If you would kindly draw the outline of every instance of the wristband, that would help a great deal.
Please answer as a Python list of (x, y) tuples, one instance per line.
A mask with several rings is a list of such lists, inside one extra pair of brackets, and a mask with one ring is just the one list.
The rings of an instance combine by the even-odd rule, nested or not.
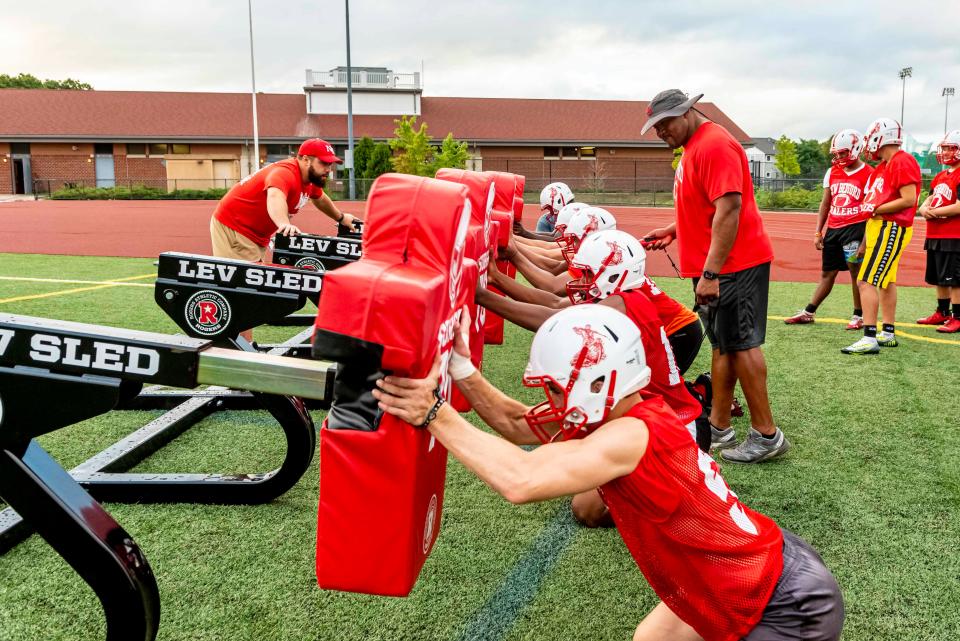
[(451, 377), (455, 381), (462, 380), (470, 376), (477, 371), (470, 358), (461, 355), (455, 351), (453, 351), (448, 367), (448, 371)]
[(440, 409), (445, 402), (445, 399), (440, 394), (439, 387), (433, 390), (434, 397), (436, 398), (436, 402), (427, 414), (422, 424), (412, 426), (415, 428), (420, 429), (426, 429), (432, 421), (435, 420)]

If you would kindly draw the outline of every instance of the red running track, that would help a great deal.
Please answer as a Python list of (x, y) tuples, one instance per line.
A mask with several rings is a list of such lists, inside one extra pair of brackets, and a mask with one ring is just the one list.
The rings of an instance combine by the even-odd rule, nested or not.
[[(22, 201), (0, 203), (0, 252), (107, 256), (154, 257), (165, 250), (204, 254), (210, 253), (208, 224), (216, 201)], [(820, 271), (820, 257), (812, 242), (815, 217), (808, 213), (765, 212), (763, 216), (766, 228), (773, 242), (775, 255), (772, 273), (773, 280), (786, 281), (817, 282)], [(618, 220), (618, 227), (639, 237), (652, 228), (664, 225), (673, 219), (673, 210), (667, 209), (628, 207), (609, 207)], [(905, 285), (923, 286), (925, 222), (917, 219), (914, 236), (900, 263), (898, 281)], [(293, 220), (305, 233), (334, 234), (333, 224), (318, 212), (306, 209)], [(651, 252), (648, 258), (648, 272), (653, 276), (676, 275), (661, 252)], [(533, 227), (538, 211), (537, 205), (526, 205), (524, 220), (527, 227)], [(363, 202), (345, 202), (338, 205), (345, 211), (362, 214), (364, 206)], [(669, 250), (675, 261), (678, 257), (675, 246)]]

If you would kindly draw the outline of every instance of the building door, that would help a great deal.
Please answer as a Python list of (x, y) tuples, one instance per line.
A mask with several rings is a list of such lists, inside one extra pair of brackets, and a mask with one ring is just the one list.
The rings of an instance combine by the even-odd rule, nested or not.
[(109, 143), (95, 145), (95, 174), (97, 187), (115, 187), (115, 174), (113, 150), (113, 145)]
[(33, 193), (32, 175), (29, 156), (12, 155), (13, 187), (13, 194), (29, 194)]
[(239, 180), (239, 174), (237, 161), (233, 160), (213, 160), (214, 182), (214, 188), (229, 188)]

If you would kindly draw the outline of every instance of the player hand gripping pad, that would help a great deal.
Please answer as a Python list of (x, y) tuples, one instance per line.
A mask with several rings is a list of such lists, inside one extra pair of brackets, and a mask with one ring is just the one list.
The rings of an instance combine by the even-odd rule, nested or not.
[[(477, 288), (487, 288), (490, 245), (494, 242), (491, 215), (495, 194), (492, 174), (488, 173), (445, 168), (437, 171), (436, 178), (468, 186), (471, 207), (471, 219), (466, 241), (463, 282), (467, 285), (475, 283)], [(477, 305), (473, 296), (468, 296), (467, 305), (471, 320), (468, 339), (472, 363), (481, 370), (484, 345), (484, 327), (487, 311), (481, 306)], [(460, 412), (470, 411), (471, 405), (454, 385), (452, 391), (451, 405)]]
[(381, 413), (371, 393), (376, 380), (386, 373), (417, 378), (427, 375), (439, 351), (442, 356), (441, 393), (449, 398), (451, 383), (446, 372), (452, 346), (454, 326), (468, 297), (473, 297), (473, 283), (464, 283), (462, 269), (470, 212), (467, 187), (446, 181), (387, 173), (376, 180), (367, 200), (362, 258), (327, 275), (319, 306), (313, 348), (314, 356), (340, 362), (331, 408), (320, 432), (320, 486), (316, 567), (321, 588), (404, 597), (410, 592), (437, 536), (441, 516), (447, 455), (444, 447), (426, 430), (416, 429), (392, 416)]
[[(497, 227), (498, 231), (496, 235), (498, 255), (502, 255), (507, 246), (513, 231), (515, 204), (518, 188), (521, 195), (525, 181), (524, 177), (504, 172), (486, 172), (493, 176), (495, 187), (495, 195), (493, 209), (491, 216)], [(501, 316), (488, 311), (486, 315), (485, 334), (485, 342), (489, 344), (503, 344), (504, 320)], [(513, 264), (504, 258), (497, 258), (496, 263), (499, 270), (511, 278), (515, 278), (516, 270)], [(490, 287), (490, 291), (500, 295), (504, 294), (495, 287)]]

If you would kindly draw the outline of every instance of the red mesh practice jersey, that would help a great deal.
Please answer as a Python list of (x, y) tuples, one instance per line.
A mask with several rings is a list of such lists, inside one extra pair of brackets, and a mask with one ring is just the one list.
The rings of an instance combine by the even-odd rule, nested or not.
[(832, 166), (827, 172), (824, 183), (824, 188), (830, 190), (831, 198), (831, 204), (827, 221), (828, 228), (841, 228), (870, 219), (870, 214), (861, 212), (860, 206), (865, 195), (866, 184), (872, 172), (871, 168), (864, 163), (856, 170), (849, 173), (842, 167)]
[(661, 322), (664, 326), (667, 336), (671, 335), (680, 329), (700, 319), (695, 313), (659, 289), (653, 280), (645, 276), (643, 284), (638, 288), (650, 301), (656, 309)]
[(714, 201), (728, 193), (739, 193), (742, 200), (736, 240), (720, 272), (725, 274), (739, 271), (773, 260), (773, 251), (757, 207), (749, 164), (742, 145), (723, 127), (712, 122), (706, 122), (700, 126), (684, 147), (684, 151), (675, 173), (674, 198), (676, 205), (677, 237), (680, 255), (680, 270), (683, 276), (694, 277), (701, 275), (711, 242), (713, 218), (716, 212)]
[[(944, 207), (956, 203), (958, 199), (958, 187), (960, 187), (960, 168), (952, 171), (946, 170), (938, 174), (931, 183), (930, 195), (933, 197), (930, 204), (931, 208)], [(927, 221), (927, 238), (960, 238), (960, 215), (956, 215), (943, 219), (931, 219)]]
[[(916, 159), (909, 153), (899, 150), (891, 158), (888, 162), (882, 162), (875, 167), (866, 185), (864, 202), (872, 204), (877, 207), (900, 197), (900, 188), (909, 184), (915, 184), (918, 199), (921, 191), (921, 174), (919, 165)], [(886, 214), (881, 216), (884, 220), (894, 222), (904, 227), (909, 227), (913, 225), (918, 203), (914, 201), (913, 205), (893, 214)]]
[(723, 479), (714, 460), (699, 449), (663, 401), (656, 398), (640, 402), (626, 414), (645, 421), (650, 437), (644, 456), (634, 471), (599, 488), (624, 542), (652, 588), (665, 604), (707, 641), (738, 641), (759, 622), (782, 571), (782, 532), (773, 520), (742, 505)]
[(648, 365), (651, 370), (651, 381), (644, 391), (661, 396), (684, 424), (696, 419), (702, 413), (702, 405), (688, 392), (678, 368), (664, 327), (653, 304), (639, 289), (615, 294), (621, 297), (626, 307), (626, 315), (639, 327)]
[(214, 213), (215, 219), (263, 247), (268, 246), (272, 235), (277, 231), (277, 226), (270, 217), (267, 210), (267, 189), (271, 187), (279, 188), (286, 196), (288, 214), (293, 217), (311, 198), (320, 198), (324, 191), (310, 183), (302, 184), (299, 166), (296, 159), (292, 158), (271, 164), (259, 170), (232, 187), (219, 203)]

